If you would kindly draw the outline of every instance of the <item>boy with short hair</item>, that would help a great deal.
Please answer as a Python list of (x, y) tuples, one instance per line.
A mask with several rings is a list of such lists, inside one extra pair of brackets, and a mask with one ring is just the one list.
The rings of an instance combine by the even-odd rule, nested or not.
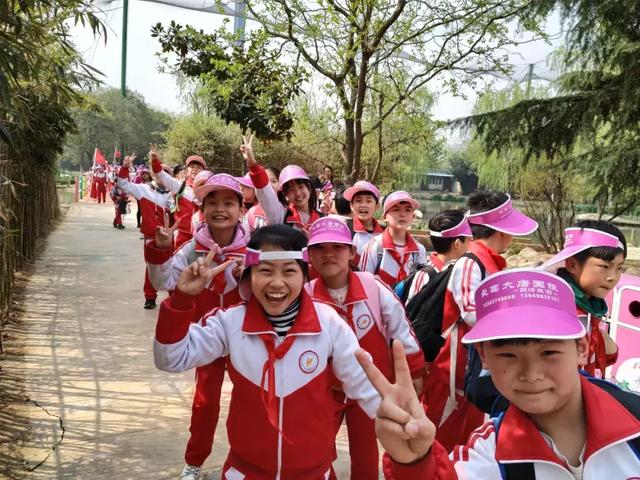
[[(423, 354), (404, 313), (400, 302), (390, 289), (379, 279), (367, 272), (353, 272), (350, 268), (350, 261), (355, 253), (350, 231), (346, 224), (338, 219), (325, 217), (313, 222), (309, 232), (308, 253), (311, 264), (319, 277), (306, 285), (307, 291), (313, 299), (330, 305), (356, 334), (360, 346), (372, 355), (374, 363), (390, 378), (393, 370), (389, 348), (389, 339), (394, 338), (400, 341), (404, 346), (416, 390), (421, 391), (425, 364)], [(351, 480), (378, 480), (378, 450), (373, 421), (355, 401), (344, 397), (340, 383), (334, 385), (334, 396), (340, 405), (336, 417), (338, 429), (344, 417), (347, 426), (351, 461)]]
[(453, 265), (468, 249), (469, 241), (473, 235), (464, 211), (456, 209), (442, 211), (430, 219), (428, 225), (431, 243), (434, 249), (428, 257), (426, 266), (432, 269), (422, 269), (416, 272), (415, 276), (402, 288), (408, 288), (406, 299), (407, 304), (429, 281), (430, 276), (429, 271), (440, 272)]
[(347, 223), (352, 233), (354, 244), (356, 248), (356, 255), (352, 264), (358, 266), (362, 255), (369, 241), (375, 236), (383, 233), (384, 229), (373, 216), (378, 208), (380, 197), (380, 193), (377, 187), (370, 183), (365, 181), (359, 181), (345, 190), (343, 196), (350, 204), (350, 209), (352, 213), (351, 218)]
[(387, 227), (381, 235), (372, 238), (365, 248), (359, 263), (360, 270), (369, 272), (379, 276), (386, 284), (392, 287), (397, 283), (407, 277), (420, 265), (426, 264), (427, 258), (424, 246), (416, 242), (408, 232), (414, 217), (415, 210), (421, 205), (405, 191), (396, 191), (386, 197), (383, 207), (383, 216), (387, 223)]
[(424, 394), (428, 416), (438, 427), (438, 441), (449, 449), (465, 440), (469, 434), (483, 423), (484, 415), (464, 394), (465, 368), (467, 364), (468, 352), (460, 342), (462, 338), (474, 324), (476, 319), (475, 291), (483, 278), (501, 271), (506, 267), (506, 261), (501, 254), (506, 252), (514, 235), (528, 235), (537, 229), (537, 223), (514, 208), (510, 196), (502, 192), (484, 190), (475, 192), (468, 197), (467, 204), (469, 211), (467, 217), (473, 236), (473, 241), (469, 242), (468, 252), (458, 260), (452, 268), (445, 296), (441, 330), (445, 342), (429, 369)]
[[(397, 343), (393, 346), (396, 369), (396, 384), (390, 384), (361, 351), (356, 354), (367, 375), (383, 399), (376, 418), (376, 432), (384, 448), (393, 459), (392, 468), (396, 480), (489, 479), (493, 480), (558, 479), (600, 480), (637, 478), (640, 473), (640, 459), (637, 449), (640, 444), (640, 397), (601, 380), (587, 378), (577, 371), (587, 362), (588, 348), (585, 328), (576, 316), (572, 289), (564, 280), (547, 272), (523, 269), (500, 273), (485, 280), (476, 291), (477, 322), (463, 339), (464, 343), (475, 344), (485, 366), (491, 373), (497, 389), (511, 403), (505, 413), (486, 423), (469, 437), (465, 446), (456, 447), (450, 454), (435, 439), (436, 427), (426, 416), (411, 386), (401, 346)], [(525, 285), (539, 285), (532, 294)]]
[(565, 229), (565, 242), (563, 250), (544, 264), (542, 268), (559, 267), (557, 274), (566, 281), (573, 289), (576, 301), (577, 313), (585, 325), (589, 336), (589, 359), (584, 369), (591, 375), (599, 375), (604, 378), (606, 368), (616, 363), (618, 355), (618, 347), (603, 328), (603, 319), (607, 313), (606, 295), (616, 286), (620, 278), (627, 253), (626, 239), (620, 230), (609, 222), (593, 220), (581, 220), (575, 226)]

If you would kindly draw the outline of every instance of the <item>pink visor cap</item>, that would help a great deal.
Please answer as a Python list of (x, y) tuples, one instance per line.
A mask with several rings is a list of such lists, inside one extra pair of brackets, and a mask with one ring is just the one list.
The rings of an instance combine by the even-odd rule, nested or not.
[(430, 230), (429, 235), (433, 237), (446, 238), (454, 238), (462, 236), (469, 237), (473, 237), (473, 235), (466, 215), (461, 222), (453, 227), (440, 231)]
[(294, 165), (287, 165), (281, 172), (279, 176), (279, 189), (282, 190), (284, 185), (289, 181), (298, 179), (303, 180), (309, 180), (309, 178), (305, 171), (301, 167)]
[(468, 215), (468, 221), (472, 224), (481, 224), (501, 232), (516, 236), (527, 235), (534, 232), (538, 227), (538, 223), (520, 212), (513, 207), (510, 196), (507, 201), (498, 207), (488, 211)]
[(416, 200), (411, 197), (410, 194), (405, 191), (395, 191), (387, 196), (384, 202), (383, 209), (383, 215), (386, 215), (387, 211), (392, 208), (396, 204), (404, 202), (410, 203), (414, 210), (418, 209), (420, 207), (420, 203)]
[(619, 248), (624, 250), (624, 246), (616, 236), (599, 230), (586, 228), (570, 227), (565, 230), (565, 235), (564, 248), (557, 254), (540, 267), (544, 269), (560, 263), (582, 251), (595, 247), (604, 247)]
[(251, 181), (250, 174), (248, 173), (242, 177), (235, 177), (238, 182), (239, 183), (244, 186), (248, 188), (254, 189), (255, 187), (252, 180)]
[(208, 170), (204, 170), (200, 172), (194, 177), (193, 183), (193, 187), (194, 189), (206, 183), (206, 181), (214, 174), (210, 171)]
[(195, 197), (202, 203), (204, 199), (211, 192), (219, 190), (229, 190), (241, 196), (243, 196), (238, 181), (233, 176), (223, 173), (219, 174), (211, 175), (204, 184), (196, 188), (194, 192)]
[(316, 220), (311, 226), (309, 232), (308, 246), (310, 246), (325, 243), (337, 243), (349, 245), (353, 245), (352, 235), (348, 227), (345, 222), (339, 219), (327, 217)]
[(524, 269), (514, 269), (490, 276), (479, 285), (475, 293), (476, 323), (462, 339), (463, 343), (474, 343), (500, 339), (523, 338), (554, 339), (571, 339), (580, 338), (586, 335), (586, 330), (576, 315), (574, 294), (570, 286), (558, 276), (540, 270)]
[(357, 181), (354, 185), (344, 190), (343, 196), (347, 201), (351, 202), (356, 194), (363, 192), (372, 194), (378, 201), (380, 197), (380, 192), (377, 187), (370, 183), (365, 181)]
[(200, 156), (198, 155), (190, 155), (185, 161), (185, 165), (189, 165), (191, 163), (195, 163), (193, 162), (200, 164), (205, 170), (207, 167), (205, 160)]
[(264, 251), (247, 248), (244, 257), (243, 273), (240, 280), (239, 287), (239, 293), (242, 299), (246, 301), (251, 297), (251, 282), (248, 274), (246, 273), (251, 266), (259, 264), (261, 261), (282, 260), (301, 260), (308, 263), (308, 258), (307, 249), (305, 248), (301, 251)]

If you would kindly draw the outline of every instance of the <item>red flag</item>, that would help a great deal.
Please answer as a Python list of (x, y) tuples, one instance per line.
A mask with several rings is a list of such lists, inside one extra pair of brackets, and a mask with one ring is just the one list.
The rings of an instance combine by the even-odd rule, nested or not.
[(106, 165), (106, 160), (102, 152), (97, 148), (95, 148), (94, 157), (94, 164), (99, 165)]
[(121, 152), (117, 149), (116, 149), (114, 154), (114, 158), (116, 159), (120, 159), (122, 156)]

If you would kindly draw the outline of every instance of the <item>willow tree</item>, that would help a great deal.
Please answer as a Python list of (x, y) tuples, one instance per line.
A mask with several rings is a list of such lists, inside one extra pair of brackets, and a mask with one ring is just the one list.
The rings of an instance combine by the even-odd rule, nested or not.
[(628, 211), (640, 202), (640, 84), (637, 79), (640, 68), (640, 0), (597, 1), (541, 0), (540, 4), (550, 8), (559, 8), (566, 25), (566, 43), (560, 58), (560, 74), (557, 80), (557, 95), (550, 98), (523, 100), (512, 106), (494, 111), (475, 115), (461, 121), (466, 127), (472, 127), (488, 152), (504, 152), (515, 146), (523, 151), (527, 158), (546, 156), (550, 159), (563, 158), (586, 176), (594, 202), (599, 203), (601, 217), (608, 206), (611, 210), (610, 220)]

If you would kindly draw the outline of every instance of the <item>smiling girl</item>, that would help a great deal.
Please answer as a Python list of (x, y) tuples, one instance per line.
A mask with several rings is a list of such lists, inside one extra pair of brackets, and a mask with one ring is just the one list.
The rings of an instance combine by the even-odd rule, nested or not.
[(424, 265), (428, 262), (425, 247), (416, 242), (408, 232), (410, 226), (414, 218), (414, 211), (419, 207), (419, 203), (406, 192), (402, 191), (397, 191), (388, 195), (383, 205), (383, 215), (388, 225), (384, 233), (371, 239), (364, 250), (360, 262), (360, 270), (369, 272), (377, 275), (388, 285), (393, 287), (397, 283), (405, 278), (420, 265)]
[(256, 161), (252, 147), (253, 135), (249, 139), (243, 138), (244, 143), (241, 147), (241, 151), (248, 167), (251, 179), (256, 189), (256, 195), (271, 225), (284, 223), (303, 231), (307, 232), (311, 224), (323, 215), (316, 209), (317, 203), (316, 191), (312, 186), (309, 178), (306, 173), (301, 167), (294, 165), (289, 165), (282, 170), (279, 176), (279, 189), (284, 193), (288, 206), (283, 205), (279, 200), (277, 195), (271, 187), (268, 175), (264, 168)]
[[(152, 283), (159, 289), (174, 290), (181, 274), (195, 261), (209, 255), (212, 264), (226, 266), (215, 273), (194, 299), (194, 308), (187, 320), (196, 322), (207, 312), (216, 307), (228, 307), (241, 301), (238, 285), (233, 266), (229, 262), (244, 255), (249, 236), (240, 222), (242, 207), (242, 193), (237, 180), (227, 174), (210, 175), (194, 192), (194, 196), (201, 204), (201, 213), (204, 220), (194, 228), (194, 237), (171, 255), (173, 232), (178, 226), (169, 227), (167, 218), (164, 228), (158, 228), (153, 242), (144, 249)], [(226, 361), (222, 358), (196, 370), (196, 390), (193, 403), (190, 430), (191, 434), (185, 453), (185, 464), (180, 480), (197, 480), (202, 465), (211, 452), (212, 445), (220, 408), (220, 398)]]
[(248, 301), (235, 307), (213, 311), (201, 323), (189, 324), (195, 308), (195, 299), (220, 269), (212, 266), (212, 255), (199, 259), (181, 273), (173, 296), (162, 303), (156, 331), (154, 354), (156, 366), (163, 370), (177, 372), (208, 364), (223, 356), (228, 355), (228, 371), (233, 385), (227, 428), (230, 450), (221, 475), (223, 479), (281, 479), (318, 480), (328, 478), (335, 455), (334, 413), (331, 389), (331, 373), (337, 377), (349, 397), (358, 401), (370, 418), (379, 404), (379, 398), (355, 360), (354, 354), (359, 345), (354, 333), (330, 306), (312, 300), (302, 288), (307, 278), (305, 256), (306, 236), (286, 225), (272, 225), (257, 230), (249, 243), (240, 285), (241, 295)]

